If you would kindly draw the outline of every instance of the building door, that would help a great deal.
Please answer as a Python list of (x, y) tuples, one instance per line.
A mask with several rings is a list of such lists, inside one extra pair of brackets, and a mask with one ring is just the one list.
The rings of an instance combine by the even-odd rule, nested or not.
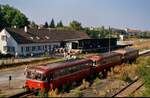
[(67, 43), (63, 41), (60, 43), (60, 47), (65, 48), (65, 43)]
[(78, 47), (78, 43), (73, 42), (72, 45), (72, 49), (77, 49)]

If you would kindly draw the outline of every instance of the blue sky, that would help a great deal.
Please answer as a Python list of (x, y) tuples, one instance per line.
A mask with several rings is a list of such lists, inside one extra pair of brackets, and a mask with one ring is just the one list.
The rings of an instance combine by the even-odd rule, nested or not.
[(150, 30), (150, 0), (0, 0), (0, 4), (8, 4), (22, 11), (29, 19), (29, 20), (34, 21), (38, 24), (44, 24), (46, 20), (49, 24), (51, 20), (53, 17), (56, 23), (60, 20), (62, 20), (65, 25), (68, 25), (70, 21), (75, 20), (79, 21), (81, 22), (83, 26), (103, 26), (101, 25), (122, 28), (128, 27), (132, 28), (146, 30)]

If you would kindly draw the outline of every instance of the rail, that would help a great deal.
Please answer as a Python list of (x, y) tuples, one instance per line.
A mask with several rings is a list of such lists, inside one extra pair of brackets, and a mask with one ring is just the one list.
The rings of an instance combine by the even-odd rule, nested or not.
[(146, 54), (150, 53), (150, 49), (148, 50), (144, 50), (146, 51), (139, 52), (139, 56), (142, 56)]
[(33, 90), (35, 91), (27, 91), (21, 92), (17, 94), (9, 96), (8, 98), (24, 98), (34, 95), (39, 91), (37, 90)]
[(143, 83), (142, 80), (138, 78), (136, 79), (131, 83), (122, 89), (120, 90), (112, 96), (110, 97), (127, 97), (131, 94), (133, 94), (144, 85), (144, 81)]

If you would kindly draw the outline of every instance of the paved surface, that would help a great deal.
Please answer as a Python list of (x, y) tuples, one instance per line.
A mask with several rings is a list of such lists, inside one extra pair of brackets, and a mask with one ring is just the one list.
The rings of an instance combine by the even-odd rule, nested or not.
[[(24, 83), (25, 79), (25, 75), (23, 73), (23, 69), (25, 68), (16, 68), (18, 69), (13, 69), (5, 71), (6, 70), (1, 70), (0, 75), (0, 96), (6, 96), (11, 95), (17, 93), (18, 93), (18, 92), (23, 90), (22, 87)], [(12, 80), (10, 82), (10, 89), (9, 86), (9, 78), (10, 74), (12, 76)]]

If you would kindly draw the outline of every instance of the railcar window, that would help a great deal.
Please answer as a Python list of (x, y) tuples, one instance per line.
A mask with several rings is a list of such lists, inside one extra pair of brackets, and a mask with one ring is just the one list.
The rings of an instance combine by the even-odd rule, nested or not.
[(106, 58), (98, 62), (97, 61), (97, 65), (103, 65), (111, 63), (118, 61), (120, 61), (121, 57), (119, 56), (116, 56), (112, 57)]
[(107, 61), (105, 60), (103, 60), (99, 63), (102, 65), (108, 64), (107, 63)]
[(68, 68), (62, 69), (56, 72), (55, 71), (53, 75), (54, 77), (55, 78), (56, 78), (60, 76), (66, 75), (67, 74), (76, 72), (83, 69), (90, 64), (80, 64), (82, 65), (73, 66)]
[(28, 71), (26, 77), (27, 78), (41, 81), (46, 81), (47, 79), (45, 75), (32, 71)]
[(47, 77), (44, 75), (40, 75), (42, 76), (41, 79), (43, 81), (47, 81)]

